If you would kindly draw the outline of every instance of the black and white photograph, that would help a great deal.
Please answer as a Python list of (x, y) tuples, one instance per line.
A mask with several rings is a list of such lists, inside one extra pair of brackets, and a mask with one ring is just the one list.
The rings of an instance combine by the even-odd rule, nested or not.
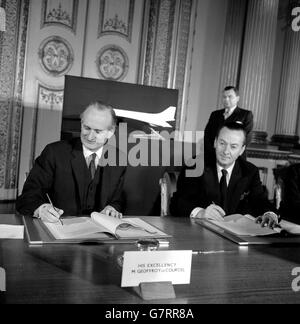
[(210, 304), (300, 304), (300, 0), (0, 0), (0, 304), (100, 304), (98, 319), (135, 322), (161, 320), (199, 321), (202, 315), (197, 305)]

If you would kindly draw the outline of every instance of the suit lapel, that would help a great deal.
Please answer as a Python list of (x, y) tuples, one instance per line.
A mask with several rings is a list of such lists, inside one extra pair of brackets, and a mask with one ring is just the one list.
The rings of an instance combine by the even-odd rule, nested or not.
[(240, 198), (245, 190), (248, 179), (245, 177), (243, 177), (242, 170), (238, 161), (237, 160), (231, 176), (230, 182), (228, 188), (228, 195), (229, 199), (228, 204), (229, 212), (230, 214), (235, 213), (239, 204), (240, 200)]
[(222, 109), (218, 111), (219, 115), (218, 117), (219, 121), (219, 125), (222, 125), (225, 121), (225, 116), (224, 118), (225, 110), (226, 109)]
[(228, 122), (233, 122), (238, 120), (239, 119), (238, 116), (239, 118), (240, 109), (238, 106), (234, 111), (227, 119)]
[(216, 168), (209, 168), (211, 167), (205, 169), (204, 177), (205, 189), (207, 193), (207, 197), (211, 197), (211, 201), (208, 201), (208, 204), (214, 203), (218, 205), (220, 205), (221, 201), (219, 185), (218, 177)]
[(71, 163), (74, 175), (75, 178), (77, 183), (77, 187), (79, 194), (81, 204), (81, 206), (84, 200), (84, 192), (85, 184), (86, 180), (84, 175), (86, 174), (87, 168), (86, 162), (83, 153), (81, 141), (80, 140), (75, 142), (75, 144), (72, 151), (72, 156)]
[(109, 146), (105, 145), (103, 151), (103, 153), (101, 159), (99, 163), (102, 169), (100, 175), (101, 173), (101, 186), (100, 199), (102, 207), (105, 208), (107, 204), (109, 192), (110, 192), (109, 187), (112, 174), (111, 173), (112, 171), (105, 161), (107, 162), (108, 160), (108, 147)]

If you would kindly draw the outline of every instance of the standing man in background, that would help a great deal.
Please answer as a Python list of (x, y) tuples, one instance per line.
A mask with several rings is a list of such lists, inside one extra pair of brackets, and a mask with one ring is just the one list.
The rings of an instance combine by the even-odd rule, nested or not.
[[(215, 154), (214, 143), (216, 136), (217, 132), (225, 122), (231, 122), (240, 123), (244, 128), (246, 132), (247, 136), (246, 145), (249, 145), (251, 138), (251, 134), (253, 127), (253, 115), (251, 111), (243, 109), (238, 107), (238, 103), (240, 99), (239, 92), (237, 88), (232, 86), (229, 86), (224, 89), (223, 94), (223, 99), (224, 109), (214, 111), (211, 115), (209, 121), (206, 126), (204, 134), (204, 160), (205, 166), (214, 165), (216, 164), (216, 158)], [(242, 158), (246, 159), (246, 152), (243, 152)]]

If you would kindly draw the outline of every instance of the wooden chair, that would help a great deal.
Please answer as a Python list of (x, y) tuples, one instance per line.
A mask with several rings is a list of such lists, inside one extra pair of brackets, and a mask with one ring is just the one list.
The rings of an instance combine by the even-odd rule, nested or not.
[(275, 179), (274, 198), (274, 202), (277, 210), (281, 209), (280, 208), (281, 203), (284, 199), (285, 189), (285, 185), (287, 174), (288, 168), (289, 170), (290, 165), (285, 165), (287, 166), (278, 166), (277, 168), (273, 169), (274, 179)]

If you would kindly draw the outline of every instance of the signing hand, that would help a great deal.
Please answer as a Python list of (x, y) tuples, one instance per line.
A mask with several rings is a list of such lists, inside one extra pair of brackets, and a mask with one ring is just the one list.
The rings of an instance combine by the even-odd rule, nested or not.
[(106, 215), (109, 216), (116, 218), (120, 218), (119, 219), (123, 218), (123, 217), (122, 213), (119, 213), (115, 208), (111, 206), (107, 206), (104, 210), (101, 211), (101, 213)]
[(54, 207), (53, 208), (51, 204), (43, 204), (37, 209), (35, 213), (35, 217), (39, 218), (43, 221), (46, 222), (55, 223), (59, 222), (60, 217), (63, 215), (64, 211)]
[(220, 221), (224, 221), (225, 212), (221, 207), (214, 204), (211, 204), (210, 206), (205, 209), (201, 210), (196, 217), (197, 218), (206, 219), (210, 219)]

